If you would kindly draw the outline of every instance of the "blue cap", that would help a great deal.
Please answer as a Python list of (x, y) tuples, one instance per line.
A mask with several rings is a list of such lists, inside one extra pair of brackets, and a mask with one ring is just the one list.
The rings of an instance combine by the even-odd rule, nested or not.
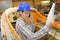
[(30, 7), (29, 4), (25, 3), (27, 2), (22, 2), (22, 3), (18, 5), (18, 7), (17, 11), (30, 11)]

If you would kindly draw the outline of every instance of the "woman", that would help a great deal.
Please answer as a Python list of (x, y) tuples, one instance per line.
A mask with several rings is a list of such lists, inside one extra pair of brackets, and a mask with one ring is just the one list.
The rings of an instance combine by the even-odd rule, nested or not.
[[(51, 26), (52, 26), (53, 22), (54, 21), (51, 21), (45, 25), (42, 29), (34, 33), (34, 27), (32, 18), (29, 13), (30, 11), (30, 6), (25, 2), (21, 2), (23, 3), (19, 4), (17, 11), (19, 11), (20, 15), (21, 16), (17, 19), (16, 26), (16, 30), (19, 35), (20, 35), (21, 39), (22, 40), (36, 40), (46, 35), (48, 31), (49, 31)], [(30, 19), (31, 21), (31, 23), (29, 25), (26, 21), (26, 19)], [(53, 19), (52, 18), (52, 20), (53, 20)]]

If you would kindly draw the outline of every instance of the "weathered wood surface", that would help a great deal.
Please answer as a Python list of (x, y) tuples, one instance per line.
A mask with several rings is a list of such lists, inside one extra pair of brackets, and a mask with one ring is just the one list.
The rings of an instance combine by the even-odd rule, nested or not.
[[(3, 40), (20, 40), (20, 39), (19, 35), (15, 32), (14, 34), (11, 29), (13, 29), (12, 27), (10, 30), (10, 26), (7, 21), (5, 13), (3, 13), (1, 17), (1, 28), (2, 36)], [(14, 29), (13, 31), (15, 31)]]

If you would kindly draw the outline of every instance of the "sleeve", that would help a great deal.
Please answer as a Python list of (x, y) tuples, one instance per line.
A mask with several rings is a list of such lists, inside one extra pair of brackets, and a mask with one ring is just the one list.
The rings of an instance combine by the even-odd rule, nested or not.
[(49, 27), (45, 25), (42, 29), (34, 33), (32, 31), (25, 27), (23, 27), (27, 25), (25, 25), (20, 22), (18, 22), (19, 25), (17, 26), (21, 26), (19, 28), (23, 34), (25, 34), (28, 38), (33, 39), (37, 39), (41, 38), (47, 34), (47, 32), (51, 29)]

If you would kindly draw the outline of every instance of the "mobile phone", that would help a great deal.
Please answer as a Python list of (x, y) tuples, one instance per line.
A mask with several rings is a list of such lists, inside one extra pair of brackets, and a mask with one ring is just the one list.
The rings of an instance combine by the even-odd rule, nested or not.
[(31, 16), (29, 13), (29, 18)]

